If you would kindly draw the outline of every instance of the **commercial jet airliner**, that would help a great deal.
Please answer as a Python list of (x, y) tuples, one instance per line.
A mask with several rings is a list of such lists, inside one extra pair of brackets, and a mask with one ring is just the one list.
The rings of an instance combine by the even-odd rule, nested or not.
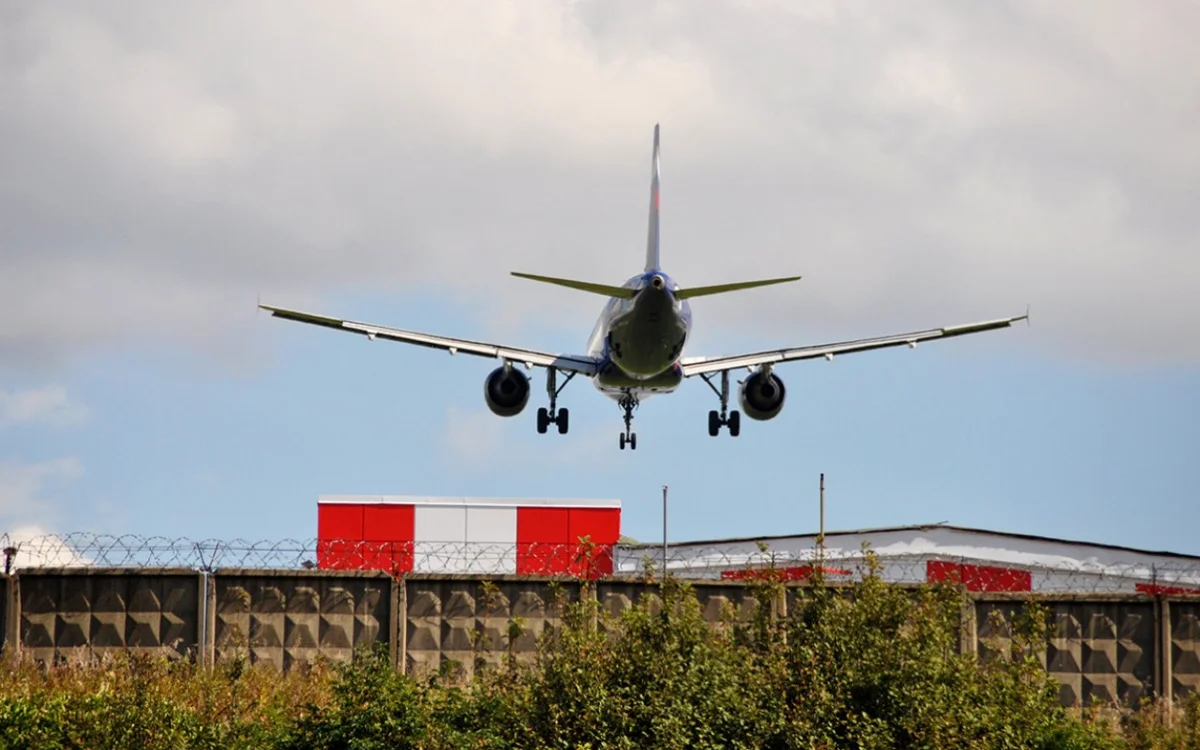
[[(784, 404), (785, 386), (773, 368), (783, 362), (819, 358), (896, 346), (916, 347), (916, 343), (1003, 328), (1029, 315), (860, 340), (714, 357), (682, 357), (692, 326), (689, 299), (798, 280), (799, 276), (694, 287), (680, 287), (661, 267), (659, 249), (660, 169), (658, 124), (654, 130), (648, 236), (644, 271), (618, 286), (513, 272), (516, 276), (608, 297), (583, 354), (561, 354), (377, 326), (259, 304), (277, 317), (378, 338), (502, 360), (484, 381), (484, 399), (491, 412), (502, 417), (516, 416), (526, 408), (530, 394), (529, 378), (518, 366), (545, 368), (548, 406), (537, 409), (537, 432), (545, 434), (552, 423), (560, 434), (568, 433), (569, 409), (557, 407), (557, 397), (575, 375), (586, 375), (600, 392), (614, 399), (623, 411), (625, 428), (619, 439), (620, 448), (636, 449), (636, 435), (632, 430), (633, 413), (643, 399), (655, 394), (674, 392), (686, 377), (700, 376), (719, 398), (719, 409), (708, 412), (709, 436), (717, 436), (724, 425), (734, 438), (740, 434), (740, 411), (730, 409), (730, 372), (744, 368), (750, 373), (739, 382), (739, 405), (747, 417), (761, 421), (777, 417)], [(561, 385), (557, 379), (559, 372), (566, 374)]]

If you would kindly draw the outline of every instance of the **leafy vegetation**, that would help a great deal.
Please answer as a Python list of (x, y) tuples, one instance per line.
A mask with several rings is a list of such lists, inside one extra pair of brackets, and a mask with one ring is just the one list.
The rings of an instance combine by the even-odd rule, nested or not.
[[(791, 597), (786, 618), (779, 613), (786, 591), (768, 577), (754, 584), (754, 613), (727, 611), (710, 623), (688, 586), (668, 578), (652, 597), (614, 618), (587, 596), (565, 605), (561, 626), (539, 638), (539, 650), (528, 658), (503, 650), (499, 664), (466, 681), (452, 669), (417, 679), (395, 672), (385, 652), (364, 653), (351, 665), (320, 663), (288, 676), (235, 659), (208, 670), (183, 662), (125, 655), (47, 669), (32, 663), (8, 663), (0, 680), (0, 748), (277, 748), (281, 749), (468, 748), (992, 748), (1200, 750), (1200, 698), (1192, 697), (1169, 716), (1160, 706), (1075, 712), (1060, 707), (1057, 686), (1032, 656), (1047, 636), (1045, 613), (1030, 605), (1006, 659), (980, 660), (959, 653), (961, 593), (947, 585), (905, 589), (886, 584), (870, 571), (862, 581), (842, 589), (817, 580)], [(513, 620), (509, 637), (519, 636), (523, 623)]]

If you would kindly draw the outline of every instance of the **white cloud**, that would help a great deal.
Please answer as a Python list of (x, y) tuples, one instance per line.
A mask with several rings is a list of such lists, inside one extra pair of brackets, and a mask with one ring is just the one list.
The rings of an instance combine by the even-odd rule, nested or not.
[(0, 390), (0, 428), (19, 424), (40, 423), (61, 427), (79, 425), (90, 416), (87, 407), (70, 399), (65, 388), (58, 386), (47, 386), (35, 389), (8, 391)]
[(83, 464), (75, 457), (62, 457), (34, 463), (21, 464), (10, 461), (0, 461), (0, 524), (9, 525), (43, 524), (57, 516), (52, 499), (46, 495), (49, 486), (55, 483), (74, 480), (84, 473)]
[(245, 3), (16, 4), (0, 12), (0, 130), (7, 156), (0, 168), (0, 360), (29, 368), (109, 346), (164, 342), (202, 349), (239, 364), (262, 342), (250, 316), (255, 295), (295, 304), (347, 289), (402, 291), (436, 283), (446, 294), (479, 302), (481, 321), (540, 317), (551, 304), (561, 325), (587, 324), (596, 299), (532, 286), (505, 276), (516, 268), (617, 281), (638, 267), (644, 235), (650, 127), (664, 126), (663, 260), (683, 284), (795, 271), (806, 277), (799, 285), (708, 300), (697, 306), (698, 322), (719, 321), (797, 342), (1014, 314), (1032, 302), (1038, 323), (1019, 343), (1059, 356), (1152, 363), (1200, 361), (1200, 298), (1193, 289), (1200, 258), (1192, 249), (1200, 224), (1193, 197), (1200, 192), (1200, 117), (1192, 93), (1200, 82), (1200, 47), (1192, 43), (1200, 8), (1181, 0), (1139, 6), (1117, 0), (978, 4), (928, 0), (902, 6), (859, 0), (842, 3), (522, 0), (363, 3), (350, 12), (309, 1)]
[[(451, 465), (459, 469), (480, 470), (508, 464), (520, 463), (525, 453), (521, 445), (505, 438), (506, 424), (484, 407), (476, 410), (466, 410), (450, 406), (446, 411), (447, 417), (441, 440), (444, 458)], [(594, 463), (604, 450), (615, 443), (611, 430), (573, 426), (568, 440), (556, 439), (555, 428), (552, 424), (549, 435), (534, 438), (545, 442), (538, 449), (545, 462), (559, 467)], [(532, 398), (530, 404), (516, 419), (532, 422), (531, 414), (537, 407)]]
[(13, 569), (34, 567), (85, 566), (90, 563), (89, 558), (79, 554), (73, 547), (69, 538), (59, 535), (40, 525), (33, 524), (15, 527), (10, 533), (0, 533), (0, 547), (16, 549), (16, 555), (12, 558), (10, 563)]
[(503, 438), (504, 424), (489, 411), (485, 410), (466, 411), (456, 407), (449, 407), (447, 411), (446, 423), (442, 436), (443, 449), (455, 465), (485, 468), (502, 462), (506, 453), (507, 443)]

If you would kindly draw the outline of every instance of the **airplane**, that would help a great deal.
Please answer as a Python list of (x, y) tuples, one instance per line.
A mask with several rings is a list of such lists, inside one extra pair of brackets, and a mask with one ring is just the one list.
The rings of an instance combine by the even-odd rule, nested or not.
[[(513, 276), (604, 296), (607, 300), (587, 342), (585, 354), (556, 353), (410, 331), (296, 311), (259, 303), (275, 317), (378, 338), (501, 360), (502, 364), (485, 377), (484, 403), (498, 417), (513, 417), (523, 412), (531, 395), (529, 378), (518, 366), (545, 368), (548, 407), (540, 407), (536, 414), (537, 432), (544, 434), (552, 423), (560, 434), (568, 433), (569, 409), (557, 407), (558, 397), (569, 381), (579, 374), (590, 378), (598, 391), (616, 401), (624, 414), (625, 431), (620, 434), (619, 449), (637, 449), (636, 433), (632, 431), (633, 411), (649, 396), (674, 392), (686, 378), (700, 376), (719, 398), (719, 408), (708, 412), (708, 435), (716, 437), (725, 426), (732, 438), (740, 435), (740, 412), (730, 409), (730, 372), (745, 368), (750, 374), (738, 382), (740, 411), (755, 421), (773, 420), (782, 410), (787, 391), (773, 368), (785, 362), (821, 358), (831, 360), (838, 355), (898, 346), (916, 347), (917, 343), (1004, 328), (1029, 317), (1028, 313), (1016, 317), (836, 343), (785, 348), (724, 356), (682, 356), (693, 326), (689, 299), (796, 281), (798, 276), (683, 288), (661, 268), (659, 248), (660, 180), (660, 128), (654, 125), (647, 246), (644, 270), (618, 286), (516, 272)], [(567, 376), (558, 384), (559, 372)]]

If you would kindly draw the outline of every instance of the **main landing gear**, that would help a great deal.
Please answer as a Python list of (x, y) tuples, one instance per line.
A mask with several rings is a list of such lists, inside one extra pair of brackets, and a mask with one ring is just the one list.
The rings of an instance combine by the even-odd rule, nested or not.
[(740, 433), (740, 413), (736, 410), (728, 411), (729, 393), (729, 371), (721, 371), (721, 388), (714, 387), (710, 374), (700, 374), (703, 379), (720, 399), (720, 411), (713, 410), (708, 413), (708, 427), (709, 435), (714, 437), (718, 435), (722, 426), (728, 426), (730, 437), (737, 437)]
[(624, 411), (625, 432), (620, 435), (620, 447), (623, 451), (628, 443), (630, 450), (636, 450), (636, 434), (631, 431), (631, 425), (633, 417), (633, 410), (637, 408), (639, 404), (638, 398), (627, 392), (618, 402)]
[(557, 396), (574, 376), (575, 372), (568, 373), (562, 384), (556, 387), (557, 368), (550, 366), (547, 370), (547, 393), (550, 401), (549, 408), (540, 407), (537, 412), (537, 430), (540, 435), (546, 433), (550, 424), (555, 424), (559, 434), (567, 434), (569, 425), (569, 412), (567, 408), (558, 409), (556, 405)]

